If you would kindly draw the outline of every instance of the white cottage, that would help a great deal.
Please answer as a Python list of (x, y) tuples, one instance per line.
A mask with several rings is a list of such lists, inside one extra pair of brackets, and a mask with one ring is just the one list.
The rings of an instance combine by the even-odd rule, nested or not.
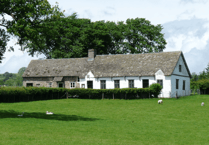
[(190, 95), (190, 81), (191, 75), (184, 57), (182, 51), (168, 52), (151, 53), (139, 54), (127, 54), (105, 55), (96, 55), (96, 50), (92, 49), (88, 49), (88, 57), (84, 58), (56, 59), (32, 60), (23, 75), (23, 85), (27, 87), (28, 86), (34, 86), (38, 87), (40, 86), (51, 87), (78, 88), (108, 89), (121, 88), (144, 88), (148, 87), (153, 83), (157, 83), (162, 84), (163, 88), (159, 97), (168, 98), (177, 96), (183, 96)]

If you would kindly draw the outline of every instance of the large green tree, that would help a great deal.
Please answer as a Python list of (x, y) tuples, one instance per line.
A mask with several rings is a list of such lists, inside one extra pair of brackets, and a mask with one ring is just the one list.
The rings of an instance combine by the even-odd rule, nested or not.
[(68, 58), (87, 57), (88, 49), (96, 49), (98, 54), (113, 54), (136, 53), (142, 53), (159, 52), (165, 49), (166, 42), (161, 31), (163, 29), (161, 25), (154, 26), (149, 21), (142, 18), (130, 19), (126, 20), (126, 24), (122, 21), (117, 23), (108, 21), (100, 21), (92, 22), (88, 19), (81, 19), (77, 18), (77, 14), (75, 13), (68, 17), (61, 18), (60, 20), (55, 23), (51, 23), (50, 26), (58, 32), (59, 32), (57, 36), (52, 34), (49, 36), (60, 40), (60, 45), (54, 49), (50, 49), (49, 45), (46, 45), (46, 49), (39, 49), (35, 44), (31, 43), (31, 47), (35, 47), (38, 49), (31, 49), (30, 54), (33, 55), (36, 53), (42, 53), (48, 57), (46, 58)]
[[(52, 49), (57, 45), (59, 44), (59, 40), (53, 38), (48, 36), (52, 33), (55, 34), (51, 36), (55, 36), (58, 32), (56, 32), (51, 28), (49, 24), (52, 23), (56, 23), (63, 16), (64, 16), (62, 12), (60, 12), (60, 10), (56, 4), (53, 8), (50, 4), (49, 4), (47, 0), (0, 0), (0, 39), (0, 63), (6, 50), (6, 48), (7, 44), (10, 39), (11, 35), (17, 38), (18, 40), (17, 44), (22, 45), (21, 49), (23, 50), (27, 48), (30, 48), (30, 51), (35, 51), (34, 48), (30, 47), (30, 46), (32, 42), (34, 44), (41, 49), (45, 49), (45, 45), (49, 45)], [(13, 50), (14, 51), (13, 47), (11, 46), (9, 50)], [(7, 17), (10, 16), (10, 18)]]
[(164, 38), (162, 37), (164, 36), (161, 32), (163, 28), (161, 25), (159, 25), (155, 26), (151, 24), (151, 22), (143, 18), (138, 18), (134, 19), (127, 19), (126, 22), (125, 30), (123, 30), (123, 34), (125, 37), (126, 42), (125, 42), (123, 47), (127, 48), (130, 53), (142, 53), (159, 52), (163, 51), (164, 48), (165, 50), (165, 45), (167, 44)]
[(47, 58), (69, 58), (86, 57), (88, 53), (88, 49), (97, 49), (97, 53), (100, 54), (107, 54), (110, 49), (110, 46), (112, 41), (110, 36), (108, 32), (108, 29), (104, 21), (91, 22), (89, 19), (81, 19), (77, 18), (77, 14), (75, 13), (70, 16), (63, 18), (60, 19), (56, 24), (52, 23), (50, 26), (57, 30), (54, 30), (60, 34), (56, 35), (51, 34), (53, 35), (51, 36), (55, 38), (53, 39), (57, 39), (61, 40), (60, 43), (59, 47), (56, 47), (56, 49), (49, 49), (51, 48), (46, 46), (46, 51), (39, 49), (35, 44), (31, 43), (31, 47), (38, 48), (36, 49), (29, 49), (32, 50), (37, 50), (35, 51), (30, 51), (30, 54), (33, 55), (36, 53), (40, 53), (44, 54)]

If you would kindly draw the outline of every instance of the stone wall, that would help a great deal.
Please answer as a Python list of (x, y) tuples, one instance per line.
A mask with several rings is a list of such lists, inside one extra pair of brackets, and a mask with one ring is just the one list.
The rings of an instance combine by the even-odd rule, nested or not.
[[(42, 86), (46, 87), (50, 87), (50, 84), (48, 83), (51, 83), (51, 87), (53, 88), (57, 88), (58, 86), (58, 82), (54, 82), (53, 79), (54, 81), (54, 77), (26, 77), (28, 78), (24, 77), (23, 80), (23, 86), (27, 87), (26, 86), (27, 83), (32, 83), (34, 87), (42, 87)], [(72, 77), (63, 77), (63, 78), (62, 82), (59, 83), (63, 83), (65, 88), (71, 88), (71, 82), (75, 82), (75, 88), (80, 88), (80, 83), (78, 81), (78, 77), (74, 76), (70, 76)]]

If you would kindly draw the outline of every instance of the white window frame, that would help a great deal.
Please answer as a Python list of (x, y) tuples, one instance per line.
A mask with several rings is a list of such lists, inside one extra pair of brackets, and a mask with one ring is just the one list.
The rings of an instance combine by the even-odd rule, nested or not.
[[(161, 85), (163, 90), (163, 79), (157, 79), (157, 83)], [(162, 84), (159, 82), (162, 81)]]
[(52, 82), (49, 82), (48, 84), (50, 89), (52, 86)]
[[(71, 82), (70, 84), (70, 88), (75, 88), (76, 87), (76, 83), (75, 82)], [(74, 87), (73, 85), (74, 83)]]

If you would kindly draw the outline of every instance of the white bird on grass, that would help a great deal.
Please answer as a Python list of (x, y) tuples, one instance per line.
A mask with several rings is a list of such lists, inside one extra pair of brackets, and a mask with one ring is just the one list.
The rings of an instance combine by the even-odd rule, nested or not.
[(52, 115), (53, 113), (54, 112), (50, 112), (46, 111), (47, 116), (48, 115)]
[(20, 117), (22, 117), (24, 113), (23, 111), (21, 115), (17, 115)]
[(158, 100), (158, 104), (163, 104), (163, 100)]
[(204, 102), (203, 103), (202, 101), (201, 106), (204, 106)]

